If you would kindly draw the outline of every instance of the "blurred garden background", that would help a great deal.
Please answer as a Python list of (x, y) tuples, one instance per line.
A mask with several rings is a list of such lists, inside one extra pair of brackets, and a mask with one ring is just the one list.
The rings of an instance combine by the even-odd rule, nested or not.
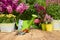
[(58, 37), (60, 37), (59, 33), (60, 35), (60, 0), (0, 0), (0, 40), (60, 40), (60, 38)]

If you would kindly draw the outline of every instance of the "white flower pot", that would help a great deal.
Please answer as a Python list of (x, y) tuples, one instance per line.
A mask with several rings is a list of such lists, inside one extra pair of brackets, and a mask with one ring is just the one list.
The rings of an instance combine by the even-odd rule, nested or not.
[[(1, 30), (1, 29), (0, 27), (0, 32)], [(1, 23), (0, 26), (1, 27)]]
[(60, 20), (53, 20), (52, 22), (53, 26), (53, 30), (60, 30)]
[(0, 26), (1, 32), (11, 32), (15, 30), (15, 23), (1, 23)]

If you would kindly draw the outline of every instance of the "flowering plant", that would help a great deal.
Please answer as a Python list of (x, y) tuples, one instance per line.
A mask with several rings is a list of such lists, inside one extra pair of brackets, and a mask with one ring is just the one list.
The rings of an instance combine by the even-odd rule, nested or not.
[(0, 14), (0, 23), (12, 23), (16, 20), (15, 19), (15, 17), (17, 17), (12, 14)]
[(49, 15), (47, 14), (46, 10), (43, 6), (36, 4), (35, 5), (36, 10), (38, 13), (38, 18), (40, 18), (40, 22), (43, 23), (47, 23), (45, 24), (50, 23), (52, 23), (50, 22), (54, 19)]
[(46, 9), (47, 13), (53, 17), (53, 19), (58, 20), (60, 19), (60, 5), (56, 4), (52, 4), (48, 5), (48, 7)]
[(21, 14), (30, 7), (28, 5), (24, 3), (21, 3), (17, 6), (16, 11), (19, 12)]
[(15, 10), (18, 4), (18, 1), (20, 0), (0, 0), (0, 12), (5, 12), (12, 13), (13, 11), (14, 10)]
[(30, 10), (30, 5), (23, 3), (21, 3), (17, 6), (16, 10), (17, 14), (18, 12), (19, 14), (18, 13), (19, 17), (18, 19), (26, 20), (31, 18), (31, 14), (32, 14)]
[(45, 16), (46, 12), (46, 11), (44, 7), (38, 4), (35, 4), (35, 8), (38, 14), (38, 18), (41, 20), (42, 23)]
[(45, 8), (42, 6), (38, 4), (35, 4), (34, 7), (36, 11), (36, 13), (38, 17), (34, 20), (34, 24), (33, 25), (32, 24), (33, 28), (37, 28), (40, 29), (42, 27), (40, 27), (42, 22), (43, 23), (44, 23), (44, 19), (46, 12)]
[[(16, 18), (19, 19), (20, 17), (19, 16), (23, 15), (21, 14), (24, 13), (24, 11), (28, 9), (30, 7), (26, 4), (24, 3), (20, 3), (19, 5), (19, 0), (1, 0), (0, 3), (0, 13), (4, 13), (5, 15), (5, 12), (10, 13), (12, 13), (17, 16)], [(18, 14), (19, 12), (20, 14)], [(17, 12), (17, 13), (16, 14), (16, 12)]]
[(48, 24), (51, 23), (51, 22), (53, 19), (50, 15), (46, 14), (44, 18), (44, 23)]

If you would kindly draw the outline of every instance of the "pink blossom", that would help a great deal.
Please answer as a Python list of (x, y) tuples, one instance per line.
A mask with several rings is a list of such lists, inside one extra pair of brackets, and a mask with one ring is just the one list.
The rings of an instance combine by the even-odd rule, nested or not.
[(45, 11), (45, 8), (44, 7), (39, 5), (40, 4), (35, 4), (34, 6), (38, 13), (40, 13), (40, 11)]
[(47, 6), (50, 0), (46, 0), (46, 4)]
[(51, 22), (53, 19), (50, 15), (46, 14), (44, 19), (45, 23), (46, 21)]
[(4, 5), (2, 4), (4, 3), (0, 2), (0, 6)]
[(39, 24), (40, 22), (40, 20), (39, 19), (36, 19), (35, 18), (34, 23)]
[(45, 18), (47, 18), (48, 20), (49, 17), (48, 13), (47, 15), (46, 13)]
[(16, 9), (16, 11), (20, 13), (21, 14), (26, 10), (30, 7), (29, 6), (23, 3), (20, 3)]
[(0, 13), (2, 11), (2, 7), (0, 7)]
[(14, 4), (18, 3), (19, 0), (14, 0), (12, 1)]
[(7, 9), (8, 13), (12, 13), (12, 11), (13, 11), (11, 6), (9, 5), (8, 4)]
[(44, 22), (45, 21), (49, 18), (49, 15), (47, 13), (44, 18)]
[(40, 10), (44, 10), (46, 9), (42, 6), (40, 6), (39, 8)]

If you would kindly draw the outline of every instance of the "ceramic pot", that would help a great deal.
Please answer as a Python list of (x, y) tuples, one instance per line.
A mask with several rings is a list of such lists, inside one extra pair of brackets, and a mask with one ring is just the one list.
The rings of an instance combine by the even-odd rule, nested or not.
[(53, 26), (53, 30), (60, 30), (60, 20), (53, 20), (52, 22)]
[(1, 23), (0, 26), (1, 32), (11, 32), (15, 30), (15, 23)]
[(43, 32), (44, 31), (46, 30), (45, 24), (41, 24)]
[(53, 31), (53, 27), (52, 24), (45, 24), (46, 30), (47, 31)]

